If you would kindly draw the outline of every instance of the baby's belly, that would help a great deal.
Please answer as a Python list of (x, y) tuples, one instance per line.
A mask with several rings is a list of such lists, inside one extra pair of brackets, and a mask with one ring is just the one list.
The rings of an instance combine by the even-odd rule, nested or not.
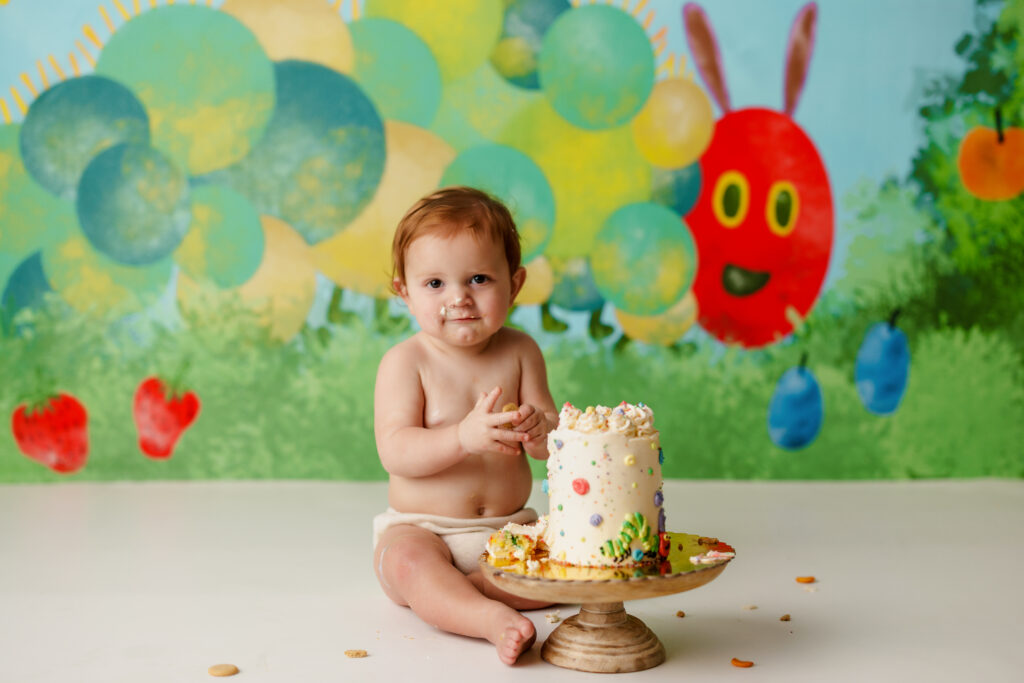
[(525, 458), (520, 457), (504, 466), (495, 466), (493, 462), (466, 462), (455, 468), (431, 477), (414, 479), (391, 476), (389, 487), (389, 505), (400, 512), (417, 512), (463, 518), (502, 516), (512, 514), (524, 506), (532, 490), (532, 476)]

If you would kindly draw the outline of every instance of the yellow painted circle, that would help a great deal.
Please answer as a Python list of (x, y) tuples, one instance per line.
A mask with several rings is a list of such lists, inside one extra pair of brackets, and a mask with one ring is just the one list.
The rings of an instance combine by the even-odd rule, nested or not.
[(710, 101), (698, 85), (688, 78), (671, 78), (657, 82), (644, 106), (630, 124), (638, 149), (652, 165), (669, 169), (681, 168), (695, 162), (707, 148), (711, 140), (714, 127), (714, 116)]
[(550, 298), (554, 285), (554, 273), (550, 263), (543, 255), (535, 258), (525, 265), (527, 276), (523, 287), (515, 301), (516, 305), (538, 305), (544, 303)]
[(776, 181), (770, 188), (765, 208), (767, 224), (772, 232), (781, 236), (787, 236), (793, 231), (799, 216), (800, 203), (799, 194), (795, 186), (787, 181)]
[(609, 216), (624, 205), (648, 200), (651, 193), (651, 165), (640, 155), (628, 125), (601, 131), (587, 131), (570, 124), (557, 113), (546, 100), (541, 99), (527, 106), (507, 124), (497, 141), (522, 151), (540, 167), (550, 183), (555, 199), (556, 222), (551, 240), (545, 249), (545, 254), (563, 259), (588, 256), (592, 252), (595, 237)]
[(504, 14), (504, 3), (500, 0), (445, 0), (441, 2), (428, 2), (424, 0), (365, 0), (365, 16), (390, 19), (401, 23), (418, 35), (428, 46), (436, 57), (443, 81), (454, 80), (471, 72), (488, 59), (501, 34)]
[(692, 327), (697, 317), (697, 302), (691, 290), (684, 295), (680, 300), (665, 312), (656, 316), (638, 316), (616, 309), (615, 314), (625, 334), (630, 338), (654, 345), (669, 346), (677, 341)]
[(375, 195), (365, 210), (344, 230), (311, 248), (313, 263), (321, 273), (340, 287), (381, 298), (389, 296), (391, 281), (391, 246), (396, 226), (408, 208), (418, 199), (436, 189), (445, 169), (456, 156), (455, 151), (441, 138), (427, 130), (404, 122), (386, 121), (384, 125), (387, 151), (383, 175)]
[(309, 247), (301, 236), (286, 223), (273, 216), (261, 216), (265, 245), (263, 260), (254, 275), (239, 287), (232, 290), (221, 290), (209, 283), (201, 283), (180, 272), (178, 278), (178, 302), (186, 319), (197, 325), (238, 324), (253, 324), (266, 332), (270, 339), (280, 342), (287, 342), (302, 328), (314, 300), (316, 285), (316, 271), (312, 264)]
[(286, 3), (276, 0), (226, 0), (219, 9), (233, 16), (253, 32), (271, 60), (276, 61), (295, 59), (318, 63), (342, 73), (351, 73), (354, 61), (354, 51), (349, 28), (339, 13), (323, 0), (290, 0)]
[(716, 182), (712, 198), (712, 208), (717, 219), (724, 227), (733, 228), (741, 224), (745, 219), (749, 209), (750, 193), (749, 184), (746, 177), (740, 172), (735, 170), (730, 170), (721, 174)]

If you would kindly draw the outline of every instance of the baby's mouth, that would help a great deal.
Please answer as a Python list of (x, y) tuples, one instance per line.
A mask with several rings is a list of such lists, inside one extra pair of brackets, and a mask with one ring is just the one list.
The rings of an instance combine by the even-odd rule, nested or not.
[(475, 315), (464, 309), (454, 309), (444, 306), (440, 310), (440, 315), (443, 320), (447, 322), (468, 322), (478, 320), (479, 316)]

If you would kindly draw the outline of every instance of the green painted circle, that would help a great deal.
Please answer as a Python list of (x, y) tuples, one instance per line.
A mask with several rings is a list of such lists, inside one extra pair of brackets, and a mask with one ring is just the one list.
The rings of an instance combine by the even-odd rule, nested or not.
[(178, 166), (195, 176), (225, 167), (245, 157), (262, 134), (274, 110), (274, 77), (272, 63), (251, 31), (229, 14), (205, 6), (162, 6), (143, 13), (117, 30), (100, 53), (95, 71), (129, 87), (144, 105), (151, 121), (152, 145), (173, 159)]
[(400, 23), (386, 19), (363, 18), (350, 24), (355, 56), (355, 64), (352, 76), (367, 93), (376, 106), (383, 119), (404, 121), (422, 127), (428, 127), (436, 114), (441, 98), (441, 78), (438, 66), (433, 54), (421, 38)]
[(202, 185), (193, 189), (191, 195), (191, 223), (187, 234), (174, 253), (174, 259), (186, 274), (196, 280), (209, 281), (224, 289), (235, 287), (244, 283), (256, 272), (262, 260), (264, 248), (264, 235), (258, 212), (245, 197), (226, 187), (214, 185)]
[(609, 217), (597, 236), (590, 260), (596, 286), (602, 295), (620, 310), (636, 315), (651, 316), (665, 312), (690, 290), (696, 271), (697, 263), (695, 246), (688, 228), (679, 216), (661, 205), (650, 203), (635, 203), (621, 208)]
[(516, 223), (521, 239), (522, 260), (524, 264), (542, 253), (551, 236), (555, 217), (555, 205), (553, 193), (543, 172), (529, 157), (515, 149), (501, 145), (486, 145), (472, 148), (462, 153), (448, 166), (441, 180), (441, 185), (465, 185), (479, 188), (501, 199), (509, 208)]
[(558, 113), (576, 126), (591, 130), (610, 128), (628, 122), (643, 106), (653, 87), (655, 75), (654, 55), (650, 41), (644, 30), (630, 14), (618, 8), (606, 5), (588, 5), (561, 14), (551, 26), (544, 40), (539, 61), (540, 84), (544, 94)]

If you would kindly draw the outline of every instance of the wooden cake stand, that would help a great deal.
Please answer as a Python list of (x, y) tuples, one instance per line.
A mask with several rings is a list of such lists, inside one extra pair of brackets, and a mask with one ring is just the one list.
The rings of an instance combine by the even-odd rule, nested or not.
[(623, 601), (668, 595), (697, 588), (713, 580), (723, 571), (731, 558), (718, 560), (711, 564), (693, 564), (690, 558), (712, 550), (735, 552), (731, 547), (719, 541), (689, 534), (670, 533), (671, 545), (669, 556), (658, 564), (640, 569), (624, 569), (569, 567), (543, 561), (538, 569), (528, 570), (524, 561), (500, 567), (492, 563), (486, 553), (478, 560), (484, 579), (506, 592), (529, 599), (559, 603), (581, 603), (580, 613), (567, 619), (552, 632), (543, 644), (541, 657), (554, 665), (581, 671), (607, 673), (630, 672), (652, 668), (664, 662), (666, 657), (663, 645), (651, 630), (639, 619), (625, 612)]

